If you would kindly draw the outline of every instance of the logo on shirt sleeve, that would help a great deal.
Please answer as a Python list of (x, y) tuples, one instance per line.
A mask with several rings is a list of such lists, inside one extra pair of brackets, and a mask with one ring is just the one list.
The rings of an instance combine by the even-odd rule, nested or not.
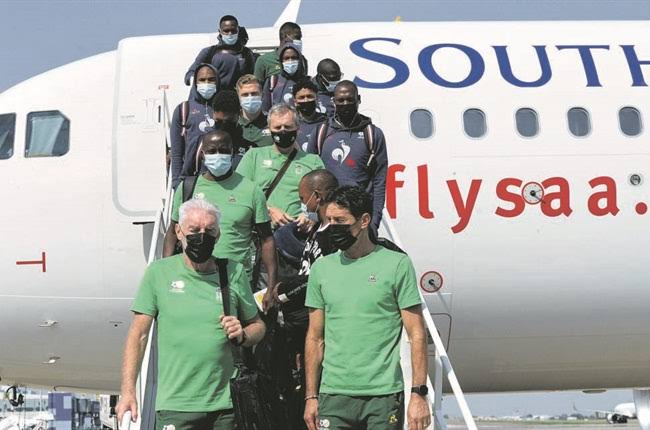
[(368, 279), (368, 283), (369, 282), (375, 283), (377, 280), (376, 276), (375, 274), (371, 274)]
[(203, 199), (205, 198), (205, 194), (200, 192), (201, 193), (196, 193), (194, 196), (195, 199)]

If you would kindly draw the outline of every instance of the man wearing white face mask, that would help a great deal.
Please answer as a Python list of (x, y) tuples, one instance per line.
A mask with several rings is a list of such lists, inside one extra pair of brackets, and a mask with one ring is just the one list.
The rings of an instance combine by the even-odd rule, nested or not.
[(250, 269), (249, 245), (253, 228), (257, 231), (261, 244), (262, 260), (267, 270), (270, 286), (275, 284), (277, 266), (274, 241), (265, 197), (259, 186), (232, 169), (233, 144), (229, 134), (221, 129), (206, 133), (203, 137), (201, 147), (207, 172), (197, 177), (185, 179), (178, 187), (174, 195), (170, 226), (166, 233), (163, 254), (166, 257), (174, 254), (177, 242), (175, 228), (179, 215), (178, 209), (186, 198), (202, 198), (222, 209), (222, 218), (220, 223), (221, 235), (213, 251), (214, 257), (227, 258), (243, 264), (245, 268)]
[[(279, 29), (279, 43), (278, 48), (273, 51), (264, 54), (258, 57), (256, 61), (254, 74), (260, 83), (264, 83), (269, 76), (279, 74), (282, 70), (282, 66), (279, 55), (281, 47), (288, 43), (292, 43), (302, 51), (303, 44), (302, 37), (302, 32), (300, 26), (293, 22), (284, 22)], [(304, 68), (306, 74), (308, 70), (307, 61), (304, 57)]]
[(241, 112), (238, 123), (243, 131), (243, 137), (248, 141), (253, 143), (258, 147), (268, 146), (273, 144), (270, 131), (268, 127), (267, 119), (266, 115), (262, 112), (262, 99), (261, 94), (262, 90), (260, 82), (256, 79), (254, 75), (248, 74), (239, 78), (236, 85), (241, 107)]
[(223, 89), (234, 89), (236, 82), (242, 75), (252, 73), (255, 65), (255, 59), (251, 50), (245, 46), (248, 40), (248, 36), (244, 27), (240, 27), (236, 18), (230, 15), (226, 15), (221, 18), (219, 24), (219, 29), (218, 44), (202, 49), (198, 55), (195, 61), (190, 67), (185, 76), (185, 82), (188, 86), (197, 66), (202, 63), (211, 63), (219, 72), (219, 76)]
[(202, 134), (214, 126), (212, 104), (217, 92), (221, 89), (217, 71), (211, 64), (201, 64), (197, 69), (194, 79), (195, 84), (192, 89), (189, 100), (180, 103), (174, 110), (170, 131), (171, 143), (171, 162), (172, 184), (175, 188), (181, 177), (196, 174), (195, 159), (199, 141)]
[(302, 55), (298, 47), (292, 43), (288, 43), (280, 48), (279, 54), (282, 70), (280, 74), (272, 75), (266, 80), (262, 93), (262, 110), (267, 113), (272, 106), (283, 103), (293, 107), (294, 103), (292, 92), (293, 85), (302, 80), (310, 78), (306, 74)]
[(318, 63), (317, 68), (317, 74), (312, 80), (318, 89), (318, 111), (325, 114), (329, 117), (333, 117), (335, 109), (334, 104), (332, 100), (334, 96), (334, 90), (336, 86), (341, 80), (343, 75), (339, 65), (333, 60), (329, 58), (325, 58)]

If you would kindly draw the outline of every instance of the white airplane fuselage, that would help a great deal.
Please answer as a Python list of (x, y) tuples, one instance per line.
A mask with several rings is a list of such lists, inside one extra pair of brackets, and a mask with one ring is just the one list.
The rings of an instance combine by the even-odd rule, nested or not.
[[(645, 252), (650, 246), (650, 214), (644, 215), (643, 203), (650, 203), (650, 144), (647, 131), (630, 138), (619, 129), (618, 109), (629, 105), (640, 110), (645, 125), (650, 123), (650, 92), (638, 74), (650, 81), (650, 65), (635, 65), (632, 53), (639, 61), (650, 60), (650, 28), (647, 22), (462, 22), (454, 23), (365, 23), (304, 25), (305, 52), (312, 74), (319, 60), (331, 56), (360, 87), (361, 107), (386, 134), (390, 165), (386, 209), (427, 290), (434, 271), (443, 278), (441, 290), (424, 294), (464, 390), (470, 392), (650, 387), (650, 269)], [(14, 156), (0, 162), (3, 237), (0, 253), (0, 378), (6, 383), (112, 392), (119, 390), (121, 354), (131, 315), (129, 309), (145, 267), (153, 221), (165, 195), (164, 90), (173, 109), (189, 92), (181, 79), (200, 49), (215, 42), (214, 34), (139, 37), (121, 41), (117, 50), (72, 63), (26, 81), (0, 94), (0, 114), (17, 113)], [(70, 151), (62, 157), (24, 158), (27, 113), (60, 110), (70, 121)], [(434, 117), (433, 137), (418, 140), (409, 129), (409, 116), (414, 109), (428, 109)], [(463, 129), (463, 112), (470, 108), (482, 109), (487, 119), (487, 132), (483, 138), (468, 138)], [(515, 110), (526, 107), (537, 111), (540, 134), (531, 138), (520, 137), (515, 126)], [(569, 132), (567, 110), (580, 106), (588, 111), (592, 130), (580, 139)], [(250, 29), (249, 47), (276, 45), (276, 29)], [(539, 202), (526, 203), (520, 193), (527, 182), (541, 183), (546, 196)], [(46, 264), (15, 264), (21, 261), (40, 260), (45, 252)], [(638, 174), (643, 182), (632, 186), (629, 176)]]

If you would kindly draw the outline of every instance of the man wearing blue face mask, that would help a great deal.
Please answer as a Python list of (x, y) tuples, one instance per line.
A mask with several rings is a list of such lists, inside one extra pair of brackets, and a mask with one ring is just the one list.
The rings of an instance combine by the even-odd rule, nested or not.
[(237, 82), (237, 92), (241, 107), (241, 112), (238, 123), (243, 131), (243, 138), (259, 147), (269, 146), (273, 144), (270, 131), (268, 127), (266, 115), (262, 111), (261, 85), (254, 75), (248, 74), (241, 77)]
[[(257, 231), (261, 245), (261, 258), (267, 269), (270, 285), (275, 284), (277, 266), (274, 241), (265, 197), (258, 185), (234, 171), (232, 167), (233, 149), (232, 141), (228, 133), (222, 130), (207, 132), (203, 137), (201, 145), (206, 172), (192, 180), (184, 180), (175, 191), (171, 217), (172, 222), (166, 233), (163, 253), (164, 257), (172, 255), (176, 249), (177, 239), (175, 226), (178, 221), (178, 208), (182, 205), (184, 196), (204, 199), (220, 208), (222, 213), (222, 219), (220, 223), (221, 236), (213, 252), (214, 257), (227, 258), (241, 263), (250, 270), (249, 246), (253, 228)], [(194, 188), (186, 191), (185, 186)]]
[(329, 58), (325, 58), (318, 63), (317, 68), (317, 74), (312, 80), (318, 89), (318, 103), (317, 110), (321, 113), (323, 113), (330, 117), (334, 116), (335, 107), (333, 101), (335, 87), (341, 80), (343, 75), (339, 65), (333, 60)]
[(244, 27), (240, 27), (236, 18), (230, 15), (226, 15), (221, 18), (219, 24), (219, 29), (218, 44), (205, 48), (201, 50), (195, 61), (190, 67), (185, 76), (185, 81), (186, 85), (190, 85), (190, 78), (192, 77), (197, 66), (202, 63), (210, 63), (218, 70), (222, 88), (227, 89), (234, 89), (236, 82), (242, 75), (252, 73), (254, 69), (255, 59), (253, 52), (245, 46), (248, 40), (248, 36)]
[[(284, 22), (279, 29), (279, 43), (278, 48), (273, 51), (264, 54), (256, 59), (254, 74), (260, 83), (264, 83), (269, 76), (279, 74), (282, 70), (282, 66), (279, 55), (281, 47), (288, 43), (292, 43), (302, 51), (303, 43), (301, 29), (299, 25), (293, 22)], [(303, 56), (305, 73), (308, 73), (307, 61)]]
[(217, 70), (211, 64), (202, 64), (197, 68), (194, 83), (189, 100), (179, 104), (174, 111), (170, 130), (171, 144), (171, 162), (172, 184), (175, 188), (182, 176), (194, 175), (196, 173), (195, 158), (199, 140), (202, 134), (214, 126), (213, 112), (212, 105), (216, 95), (220, 88), (220, 84)]
[(303, 58), (299, 48), (291, 42), (281, 47), (279, 52), (279, 56), (282, 67), (282, 72), (276, 75), (271, 75), (266, 81), (262, 93), (262, 111), (267, 112), (274, 105), (283, 103), (293, 107), (294, 103), (292, 92), (293, 86), (299, 81), (310, 78), (306, 74)]

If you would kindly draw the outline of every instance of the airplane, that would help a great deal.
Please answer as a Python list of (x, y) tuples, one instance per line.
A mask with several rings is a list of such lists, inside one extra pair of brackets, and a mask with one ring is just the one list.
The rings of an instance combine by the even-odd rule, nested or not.
[[(415, 265), (420, 287), (465, 392), (490, 392), (635, 388), (636, 410), (650, 411), (650, 270), (645, 253), (650, 244), (648, 216), (650, 149), (645, 128), (650, 121), (650, 26), (644, 21), (399, 22), (304, 24), (305, 54), (312, 64), (330, 55), (360, 88), (361, 108), (387, 135), (389, 164), (385, 221), (396, 230)], [(146, 264), (157, 217), (166, 194), (166, 113), (188, 95), (182, 77), (200, 49), (216, 42), (215, 33), (126, 38), (114, 50), (62, 66), (22, 82), (0, 94), (0, 195), (4, 242), (0, 252), (0, 343), (0, 382), (73, 391), (119, 392), (122, 347), (131, 318), (130, 306)], [(277, 26), (249, 30), (249, 47), (261, 52), (277, 45)], [(299, 2), (292, 1), (278, 21), (296, 20)]]
[(627, 423), (629, 419), (636, 419), (636, 408), (634, 402), (628, 402), (626, 403), (620, 403), (614, 407), (613, 411), (604, 410), (584, 409), (577, 409), (574, 403), (574, 410), (581, 412), (597, 413), (597, 414), (605, 416), (608, 423), (611, 424), (623, 424)]

